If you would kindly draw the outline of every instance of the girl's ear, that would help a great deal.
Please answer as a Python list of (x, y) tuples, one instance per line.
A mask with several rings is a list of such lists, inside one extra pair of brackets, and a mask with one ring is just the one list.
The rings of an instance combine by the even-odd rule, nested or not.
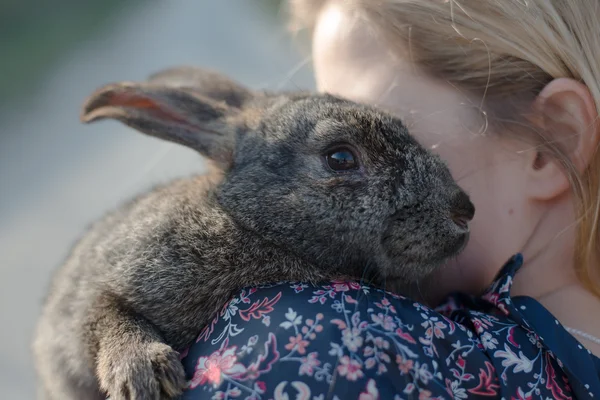
[(223, 168), (227, 168), (232, 161), (236, 128), (231, 118), (241, 110), (231, 108), (223, 102), (219, 102), (187, 90), (149, 83), (139, 83), (123, 82), (105, 86), (93, 93), (84, 104), (80, 120), (86, 123), (108, 118), (115, 119), (145, 134), (184, 145), (197, 151), (220, 164)]
[[(538, 116), (549, 146), (553, 146), (572, 162), (576, 169), (581, 174), (586, 170), (592, 161), (597, 149), (600, 137), (599, 133), (598, 114), (594, 100), (589, 90), (584, 84), (569, 78), (561, 78), (551, 81), (541, 92), (535, 102), (534, 109)], [(558, 160), (551, 157), (545, 152), (538, 150), (531, 153), (528, 184), (527, 186), (532, 196), (541, 200), (546, 200), (554, 198), (568, 190), (571, 185), (565, 170)]]

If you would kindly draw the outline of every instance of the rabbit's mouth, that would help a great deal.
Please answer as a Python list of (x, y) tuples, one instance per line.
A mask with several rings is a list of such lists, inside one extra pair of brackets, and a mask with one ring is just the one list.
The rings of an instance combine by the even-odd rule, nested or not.
[(439, 229), (433, 233), (424, 233), (422, 229), (411, 232), (397, 227), (389, 229), (382, 238), (381, 244), (389, 262), (389, 266), (384, 273), (389, 278), (402, 278), (412, 280), (420, 279), (428, 275), (443, 265), (451, 258), (458, 256), (466, 247), (469, 241), (470, 235), (468, 227), (453, 226), (449, 229)]
[(449, 258), (454, 257), (461, 253), (466, 247), (469, 241), (470, 237), (470, 232), (467, 226), (464, 231), (459, 237), (456, 243), (454, 250), (450, 252), (450, 254), (444, 258)]

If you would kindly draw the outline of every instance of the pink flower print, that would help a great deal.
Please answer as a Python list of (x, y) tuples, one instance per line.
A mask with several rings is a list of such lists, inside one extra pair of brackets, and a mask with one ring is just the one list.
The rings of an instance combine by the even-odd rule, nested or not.
[(421, 325), (425, 327), (429, 326), (426, 331), (425, 334), (427, 338), (431, 338), (434, 336), (437, 338), (444, 338), (445, 336), (442, 330), (448, 326), (442, 321), (438, 321), (436, 317), (433, 317), (428, 320), (423, 322)]
[(305, 375), (312, 376), (314, 372), (315, 367), (319, 366), (322, 363), (317, 359), (318, 353), (316, 352), (310, 352), (307, 356), (302, 358), (302, 363), (299, 370), (299, 376)]
[(385, 331), (393, 331), (396, 327), (396, 325), (392, 317), (388, 315), (384, 315), (383, 313), (380, 313), (376, 314), (372, 314), (371, 317), (372, 320), (376, 325), (380, 325)]
[(253, 318), (256, 319), (262, 318), (263, 315), (271, 313), (274, 309), (275, 304), (279, 301), (282, 295), (282, 292), (280, 292), (271, 299), (265, 298), (261, 301), (255, 301), (249, 308), (244, 310), (240, 309), (239, 312), (239, 316), (246, 322)]
[(479, 384), (474, 388), (468, 390), (472, 394), (491, 397), (497, 395), (497, 390), (501, 387), (497, 384), (496, 371), (493, 365), (488, 361), (485, 362), (486, 367), (486, 371), (480, 368), (478, 379), (479, 377)]
[(440, 321), (437, 322), (436, 321), (433, 327), (434, 329), (434, 333), (437, 338), (444, 338), (445, 336), (442, 330), (443, 328), (444, 330), (447, 326), (444, 322)]
[(349, 351), (353, 352), (357, 352), (360, 347), (361, 347), (363, 343), (363, 339), (361, 335), (361, 331), (356, 328), (349, 329), (351, 328), (347, 328), (342, 331), (342, 336), (343, 344), (347, 347)]
[(262, 394), (264, 394), (266, 390), (266, 386), (265, 382), (261, 381), (259, 381), (254, 384), (254, 390), (259, 393)]
[(299, 293), (303, 291), (304, 291), (304, 289), (309, 287), (307, 284), (303, 283), (292, 284), (291, 288), (293, 288), (295, 293)]
[[(546, 363), (545, 370), (547, 377), (546, 384), (546, 388), (550, 390), (552, 394), (554, 399), (566, 400), (571, 399), (570, 390), (570, 386), (563, 389), (557, 380), (557, 374), (552, 364), (551, 359), (552, 356), (547, 353), (544, 356)], [(563, 382), (568, 384), (568, 381), (563, 376)]]
[(507, 306), (503, 303), (499, 303), (496, 305), (499, 310), (505, 315), (509, 315), (510, 313), (506, 307)]
[(303, 339), (301, 334), (297, 334), (296, 336), (293, 336), (289, 338), (289, 343), (285, 345), (285, 349), (292, 351), (295, 350), (300, 354), (302, 355), (306, 353), (306, 348), (309, 344), (309, 342)]
[(517, 393), (517, 397), (511, 396), (511, 400), (530, 400), (532, 399), (532, 395), (530, 391), (530, 393), (525, 393), (519, 386)]
[(493, 327), (493, 323), (486, 318), (481, 319), (477, 318), (473, 318), (472, 321), (473, 324), (477, 333), (481, 334), (482, 333), (489, 328)]
[(191, 380), (190, 384), (190, 388), (194, 388), (207, 383), (213, 384), (215, 388), (220, 384), (224, 375), (234, 377), (238, 376), (247, 371), (244, 365), (238, 362), (235, 354), (238, 347), (234, 346), (229, 348), (217, 350), (208, 357), (200, 357), (197, 363), (194, 375)]
[(378, 390), (376, 386), (375, 380), (371, 379), (370, 378), (367, 384), (366, 389), (366, 390), (360, 394), (359, 399), (360, 400), (376, 400), (380, 399)]
[(476, 332), (480, 334), (484, 331), (484, 326), (481, 320), (476, 318), (473, 318), (472, 321), (473, 324)]
[(499, 301), (499, 294), (497, 293), (491, 292), (486, 294), (482, 297), (482, 298), (487, 301), (494, 305), (497, 305)]
[(414, 338), (408, 333), (403, 331), (401, 328), (397, 328), (395, 332), (397, 336), (403, 339), (412, 344), (416, 344), (416, 342)]
[(376, 302), (374, 303), (377, 307), (385, 310), (386, 309), (393, 313), (396, 313), (396, 309), (395, 308), (385, 296), (381, 301), (382, 302)]
[[(413, 303), (413, 307), (415, 307), (417, 311), (423, 311), (426, 313), (427, 313), (432, 310), (428, 307), (419, 303)], [(423, 318), (427, 318), (425, 314), (421, 314), (425, 317)]]
[(359, 284), (355, 282), (333, 281), (332, 286), (335, 292), (344, 292), (352, 290), (356, 290), (360, 289), (360, 284)]
[(362, 371), (361, 365), (357, 360), (351, 359), (347, 356), (343, 356), (340, 360), (337, 368), (340, 375), (351, 381), (355, 381), (360, 378), (364, 375)]
[(375, 345), (377, 347), (381, 349), (388, 349), (389, 347), (389, 342), (381, 337), (376, 337), (373, 341), (373, 342)]
[[(306, 326), (303, 327), (302, 330), (303, 333), (307, 333), (309, 329), (309, 328), (314, 330), (316, 332), (320, 332), (324, 329), (322, 325), (318, 323), (323, 316), (320, 312), (318, 315), (317, 313), (316, 321), (312, 319), (306, 319), (305, 324), (306, 322)], [(314, 339), (315, 334), (311, 334), (310, 338)]]
[(422, 389), (420, 390), (419, 391), (419, 395), (418, 399), (421, 400), (428, 400), (432, 399), (432, 395), (431, 391)]
[(234, 398), (239, 397), (242, 393), (240, 389), (238, 388), (232, 388), (226, 392), (220, 391), (216, 391), (214, 395), (211, 398), (211, 400), (222, 400), (226, 398)]
[(396, 357), (396, 362), (400, 371), (402, 375), (407, 374), (413, 369), (414, 365), (414, 364), (413, 360), (407, 360), (402, 356), (399, 353)]

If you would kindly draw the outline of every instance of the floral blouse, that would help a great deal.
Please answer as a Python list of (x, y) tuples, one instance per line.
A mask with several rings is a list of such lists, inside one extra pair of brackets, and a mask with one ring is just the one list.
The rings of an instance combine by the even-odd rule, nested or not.
[(496, 280), (481, 298), (454, 295), (441, 307), (434, 310), (403, 297), (353, 282), (333, 282), (318, 287), (302, 283), (283, 283), (241, 291), (200, 334), (195, 344), (181, 354), (188, 377), (188, 387), (182, 399), (304, 400), (347, 399), (371, 400), (376, 399), (587, 399), (600, 398), (600, 360), (573, 338), (550, 313), (532, 298), (509, 296), (513, 277), (522, 264), (522, 256), (516, 255), (504, 267)]

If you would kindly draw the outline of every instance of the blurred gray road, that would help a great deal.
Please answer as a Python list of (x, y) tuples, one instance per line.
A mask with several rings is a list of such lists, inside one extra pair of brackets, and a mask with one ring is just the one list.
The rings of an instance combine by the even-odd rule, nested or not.
[(219, 69), (252, 87), (313, 87), (312, 72), (306, 66), (290, 79), (290, 74), (303, 60), (281, 26), (261, 9), (262, 4), (251, 0), (178, 0), (145, 3), (140, 7), (127, 9), (116, 17), (105, 31), (94, 40), (83, 44), (57, 67), (34, 99), (30, 99), (17, 109), (0, 117), (0, 400), (34, 399), (33, 364), (29, 349), (32, 330), (52, 270), (61, 262), (69, 247), (89, 222), (137, 191), (170, 178), (204, 170), (203, 162), (197, 154), (189, 150), (143, 136), (110, 120), (85, 127), (78, 122), (79, 109), (84, 98), (100, 85), (113, 80), (142, 79), (152, 72), (174, 64), (195, 64)]

